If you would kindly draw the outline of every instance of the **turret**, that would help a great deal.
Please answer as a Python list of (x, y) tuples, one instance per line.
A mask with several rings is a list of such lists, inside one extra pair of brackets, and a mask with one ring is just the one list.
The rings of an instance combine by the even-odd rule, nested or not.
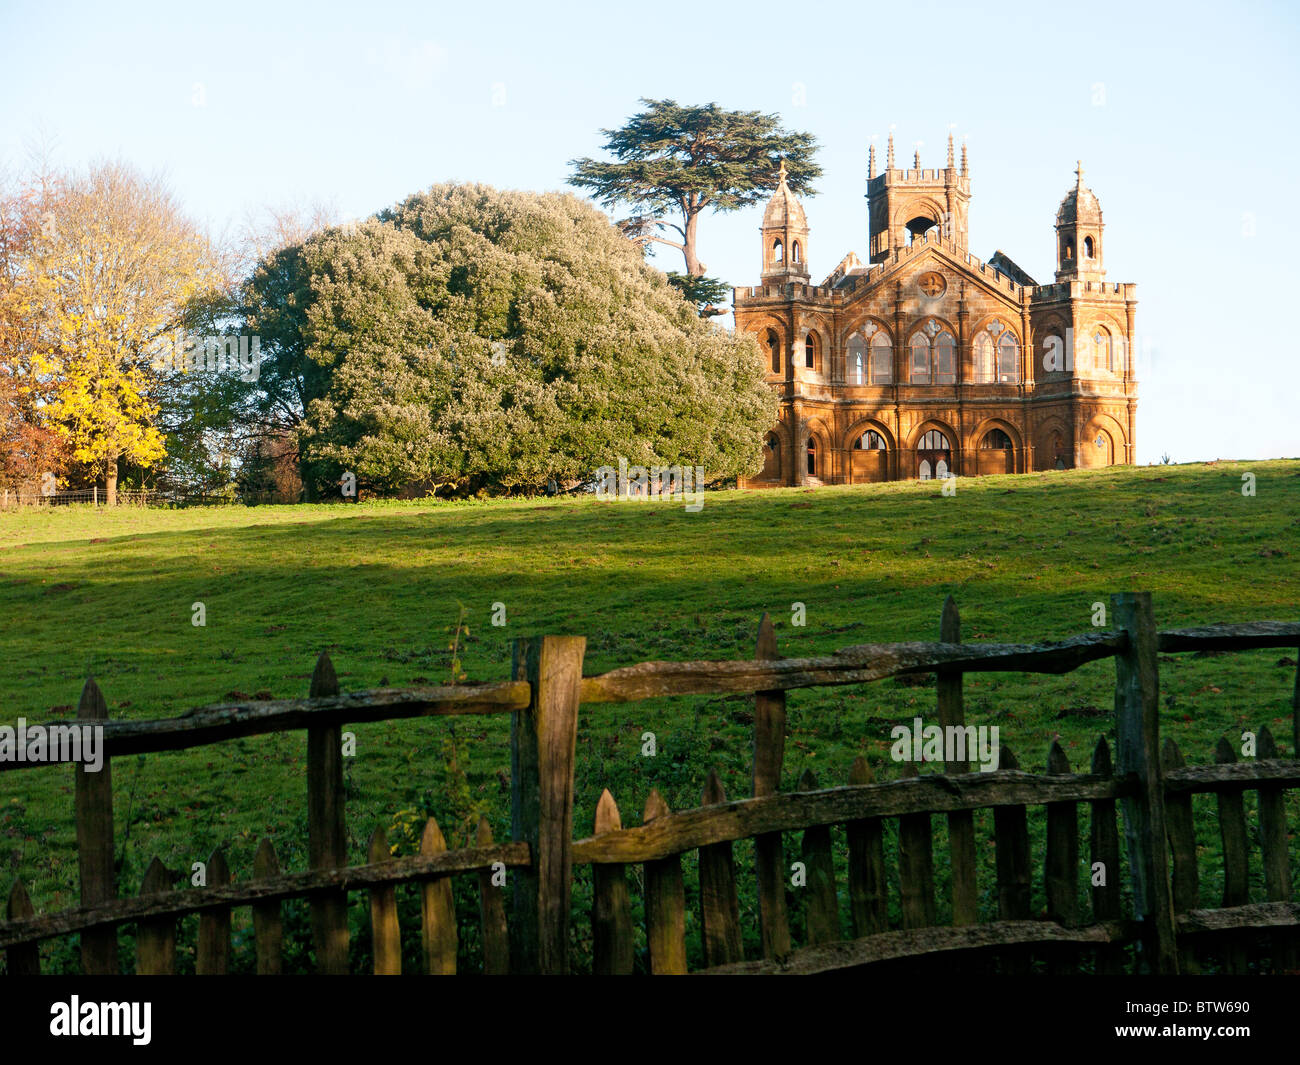
[(787, 186), (785, 164), (783, 159), (779, 173), (780, 181), (777, 189), (766, 207), (761, 228), (763, 251), (762, 281), (798, 281), (806, 283), (811, 279), (807, 263), (808, 227), (803, 207)]
[(1082, 166), (1080, 161), (1076, 171), (1076, 185), (1067, 193), (1058, 210), (1055, 227), (1057, 235), (1057, 260), (1056, 281), (1061, 282), (1080, 280), (1101, 281), (1105, 275), (1102, 248), (1102, 213), (1097, 198), (1082, 182)]

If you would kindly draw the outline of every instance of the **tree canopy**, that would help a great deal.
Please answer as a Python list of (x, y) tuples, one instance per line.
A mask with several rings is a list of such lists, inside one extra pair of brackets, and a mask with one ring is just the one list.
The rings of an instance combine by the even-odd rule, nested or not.
[(264, 329), (274, 337), (264, 353), (263, 376), (286, 397), (301, 395), (302, 415), (297, 431), (305, 481), (318, 492), (337, 494), (341, 473), (351, 471), (360, 485), (382, 494), (442, 483), (464, 491), (492, 484), (518, 489), (583, 478), (605, 464), (702, 466), (710, 480), (754, 472), (761, 464), (761, 435), (777, 413), (755, 342), (705, 321), (597, 209), (573, 194), (502, 191), (483, 185), (441, 184), (408, 199), (363, 224), (330, 229), (263, 265), (249, 291), (247, 330)]
[[(615, 160), (573, 159), (570, 184), (589, 191), (605, 208), (629, 207), (634, 213), (619, 224), (633, 241), (661, 243), (682, 250), (688, 275), (699, 276), (707, 272), (697, 253), (697, 225), (700, 214), (707, 209), (725, 212), (755, 204), (778, 187), (780, 161), (785, 160), (788, 186), (796, 194), (813, 195), (812, 182), (823, 173), (814, 160), (818, 142), (809, 134), (781, 129), (780, 116), (753, 111), (728, 111), (715, 104), (685, 107), (672, 100), (641, 99), (646, 108), (617, 129), (600, 131), (607, 137), (605, 148)], [(665, 230), (675, 231), (680, 241), (663, 236)], [(681, 224), (666, 219), (674, 213)]]
[(0, 277), (0, 325), (5, 354), (2, 390), (14, 396), (7, 410), (21, 419), (23, 432), (6, 427), (6, 438), (22, 442), (26, 459), (5, 476), (30, 477), (43, 440), (51, 437), (59, 442), (58, 452), (45, 448), (45, 457), (76, 461), (105, 479), (108, 502), (114, 502), (119, 460), (147, 467), (165, 457), (165, 437), (157, 422), (166, 384), (153, 365), (154, 344), (166, 334), (185, 325), (193, 306), (221, 287), (216, 258), (204, 235), (187, 219), (163, 184), (119, 163), (108, 161), (74, 174), (49, 175), (5, 197), (3, 271)]

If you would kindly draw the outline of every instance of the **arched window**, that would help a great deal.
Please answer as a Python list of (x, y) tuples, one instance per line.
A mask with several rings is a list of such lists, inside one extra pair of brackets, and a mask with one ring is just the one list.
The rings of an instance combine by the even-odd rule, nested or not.
[(871, 379), (873, 384), (889, 384), (892, 380), (892, 346), (889, 337), (881, 331), (876, 333), (872, 340), (871, 351)]
[(875, 430), (867, 430), (854, 440), (853, 450), (876, 450), (883, 451), (887, 450), (883, 436)]
[(1090, 259), (1094, 258), (1094, 243), (1092, 238), (1090, 236), (1085, 237), (1084, 246), (1084, 252), (1085, 258)]
[(1094, 350), (1094, 367), (1097, 371), (1114, 372), (1114, 367), (1111, 338), (1110, 334), (1104, 327), (1100, 327), (1093, 338)]
[(931, 468), (928, 460), (923, 459), (920, 463), (919, 470), (919, 480), (927, 480), (931, 479)]
[(1010, 331), (1005, 330), (998, 342), (998, 383), (1018, 383), (1020, 378), (1019, 363), (1019, 350), (1017, 341)]
[(984, 437), (980, 446), (985, 449), (1012, 449), (1013, 445), (1010, 437), (1005, 431), (999, 428), (992, 428)]
[(771, 372), (776, 374), (781, 372), (781, 347), (779, 338), (774, 331), (769, 330), (767, 334), (767, 342), (771, 358)]
[(950, 384), (955, 383), (956, 379), (955, 363), (956, 343), (955, 339), (949, 332), (945, 331), (938, 334), (934, 341), (935, 373), (934, 381), (938, 384)]
[(801, 262), (801, 251), (800, 244), (797, 240), (792, 242), (792, 260), (795, 264)]
[(1069, 261), (1073, 259), (1074, 251), (1074, 247), (1073, 242), (1067, 241), (1064, 248), (1064, 260)]
[(817, 476), (816, 447), (816, 443), (815, 438), (810, 437), (808, 441), (807, 450), (807, 471), (809, 475)]
[(778, 239), (775, 242), (773, 246), (773, 261), (778, 263), (783, 261), (784, 251), (782, 241)]
[(805, 367), (811, 369), (816, 369), (816, 343), (814, 333), (809, 333), (806, 338), (805, 343)]
[(867, 347), (861, 335), (856, 334), (849, 340), (847, 352), (847, 377), (850, 384), (866, 384)]
[(913, 336), (910, 345), (910, 381), (914, 384), (930, 384), (930, 345), (929, 340), (923, 333), (919, 332)]
[(926, 432), (922, 437), (918, 445), (918, 451), (945, 451), (950, 450), (950, 444), (945, 434), (937, 429), (933, 429)]
[(914, 334), (910, 343), (910, 382), (916, 384), (951, 384), (956, 382), (956, 341), (951, 333), (942, 329), (932, 318), (923, 329)]
[(974, 382), (979, 383), (992, 383), (996, 381), (995, 366), (995, 344), (988, 331), (982, 330), (976, 336), (974, 344)]
[(769, 433), (765, 439), (764, 445), (769, 451), (776, 452), (779, 448), (779, 440), (775, 433)]

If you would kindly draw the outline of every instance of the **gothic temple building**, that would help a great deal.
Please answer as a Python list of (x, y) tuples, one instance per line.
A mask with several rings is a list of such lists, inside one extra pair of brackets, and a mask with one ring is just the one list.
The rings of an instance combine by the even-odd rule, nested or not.
[(804, 210), (786, 184), (785, 172), (763, 216), (761, 285), (734, 290), (735, 328), (759, 339), (770, 384), (780, 397), (780, 420), (766, 436), (763, 471), (741, 483), (747, 487), (896, 480), (1105, 466), (1134, 462), (1137, 390), (1130, 356), (1136, 306), (1136, 285), (1105, 282), (1102, 214), (1097, 198), (1084, 184), (1082, 166), (1056, 214), (1056, 281), (1040, 285), (1000, 251), (984, 262), (968, 251), (969, 170), (965, 145), (957, 168), (950, 135), (945, 169), (922, 169), (918, 151), (911, 170), (896, 169), (891, 134), (884, 171), (877, 173), (874, 144), (868, 165), (869, 262), (850, 252), (820, 285), (810, 284), (809, 232)]

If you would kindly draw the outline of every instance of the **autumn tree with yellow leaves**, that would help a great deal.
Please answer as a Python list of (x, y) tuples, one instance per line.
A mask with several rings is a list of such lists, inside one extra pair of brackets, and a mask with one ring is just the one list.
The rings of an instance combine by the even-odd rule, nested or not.
[(147, 467), (165, 457), (165, 439), (156, 422), (166, 375), (155, 368), (159, 344), (186, 326), (223, 283), (218, 256), (206, 237), (185, 217), (159, 178), (145, 178), (124, 164), (110, 161), (45, 185), (34, 226), (28, 221), (22, 266), (11, 273), (0, 296), (16, 324), (6, 333), (4, 357), (9, 365), (30, 367), (22, 377), (26, 392), (37, 395), (40, 417), (66, 446), (70, 456), (104, 478), (108, 505), (116, 503), (118, 466), (122, 460)]

